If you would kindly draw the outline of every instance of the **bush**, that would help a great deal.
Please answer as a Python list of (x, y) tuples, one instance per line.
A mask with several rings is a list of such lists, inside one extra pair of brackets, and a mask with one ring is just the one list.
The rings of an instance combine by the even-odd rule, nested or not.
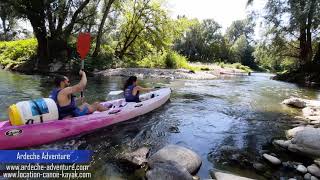
[(170, 69), (183, 68), (191, 70), (193, 70), (193, 68), (188, 64), (187, 59), (183, 56), (174, 51), (170, 51), (161, 54), (159, 53), (155, 53), (151, 54), (139, 61), (137, 61), (136, 65), (137, 67), (152, 68), (168, 68)]
[(25, 39), (27, 40), (7, 41), (0, 41), (0, 64), (6, 66), (13, 66), (20, 65), (33, 58), (36, 54), (37, 47), (37, 43), (36, 39)]
[(171, 52), (168, 52), (165, 58), (165, 67), (168, 68), (174, 69), (177, 68), (181, 68), (186, 67), (188, 63), (187, 62), (186, 58), (179, 54), (173, 51), (169, 51)]

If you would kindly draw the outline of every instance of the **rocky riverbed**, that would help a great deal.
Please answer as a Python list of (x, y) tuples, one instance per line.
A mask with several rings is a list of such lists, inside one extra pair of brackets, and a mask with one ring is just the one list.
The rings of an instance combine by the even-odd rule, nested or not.
[(285, 151), (287, 151), (313, 159), (313, 163), (304, 164), (300, 162), (291, 162), (288, 164), (281, 163), (280, 157), (275, 157), (271, 155), (264, 155), (264, 158), (274, 165), (291, 166), (291, 168), (300, 173), (302, 175), (299, 177), (295, 177), (292, 179), (304, 179), (308, 180), (310, 179), (315, 180), (320, 178), (320, 128), (320, 101), (297, 98), (292, 97), (283, 101), (282, 104), (288, 105), (294, 108), (298, 108), (302, 109), (302, 116), (298, 117), (302, 121), (294, 128), (286, 131), (287, 140), (274, 140), (273, 143), (276, 146), (281, 148)]

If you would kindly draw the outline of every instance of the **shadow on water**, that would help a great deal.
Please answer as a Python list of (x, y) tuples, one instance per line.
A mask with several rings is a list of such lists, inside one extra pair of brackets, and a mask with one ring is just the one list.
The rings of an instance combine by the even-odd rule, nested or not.
[[(280, 177), (294, 177), (294, 171), (270, 167), (261, 157), (261, 152), (266, 151), (273, 152), (285, 161), (296, 161), (303, 162), (303, 158), (285, 153), (274, 148), (271, 143), (274, 138), (284, 138), (284, 130), (291, 128), (291, 121), (302, 112), (279, 104), (282, 100), (291, 96), (295, 96), (312, 99), (320, 98), (318, 90), (301, 87), (292, 84), (270, 80), (270, 74), (253, 74), (249, 77), (227, 77), (223, 79), (198, 81), (186, 80), (179, 80), (171, 81), (165, 80), (145, 79), (141, 83), (147, 86), (153, 86), (157, 84), (173, 88), (171, 100), (162, 107), (150, 113), (123, 123), (113, 125), (82, 136), (34, 148), (39, 149), (89, 149), (95, 151), (91, 164), (95, 179), (108, 179), (115, 177), (126, 179), (139, 179), (139, 173), (119, 163), (116, 159), (120, 154), (144, 146), (151, 147), (151, 154), (167, 144), (177, 144), (191, 149), (200, 155), (203, 162), (198, 174), (202, 179), (209, 178), (209, 170), (215, 168), (232, 172), (245, 176), (260, 179), (270, 179)], [(17, 75), (16, 74), (0, 72), (1, 88), (5, 89), (0, 96), (2, 104), (0, 104), (0, 117), (4, 119), (5, 107), (13, 103), (35, 97), (47, 96), (52, 87), (46, 77)], [(111, 78), (89, 79), (89, 84), (84, 94), (89, 102), (97, 100), (105, 100), (109, 91), (121, 89), (125, 78)], [(256, 172), (251, 165), (257, 161), (266, 165), (267, 169), (263, 172)]]

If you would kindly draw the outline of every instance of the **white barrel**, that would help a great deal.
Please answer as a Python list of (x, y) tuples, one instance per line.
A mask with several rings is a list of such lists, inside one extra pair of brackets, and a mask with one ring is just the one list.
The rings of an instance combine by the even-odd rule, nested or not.
[(52, 120), (58, 120), (59, 115), (57, 106), (54, 100), (50, 98), (41, 98), (43, 99), (38, 99), (27, 101), (18, 102), (18, 103), (9, 107), (9, 115), (11, 124), (14, 125), (34, 124)]

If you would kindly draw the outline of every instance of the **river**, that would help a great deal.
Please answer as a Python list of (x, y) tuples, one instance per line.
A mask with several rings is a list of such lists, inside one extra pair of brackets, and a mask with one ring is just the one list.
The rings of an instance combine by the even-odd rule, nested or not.
[[(236, 173), (248, 177), (260, 179), (268, 179), (272, 177), (291, 177), (293, 172), (289, 172), (284, 169), (278, 169), (270, 167), (264, 172), (257, 172), (252, 167), (252, 163), (257, 162), (265, 163), (261, 157), (261, 151), (267, 151), (274, 152), (285, 160), (295, 161), (301, 158), (274, 149), (271, 144), (273, 138), (284, 138), (284, 131), (292, 126), (291, 122), (300, 112), (292, 108), (279, 104), (283, 100), (291, 96), (313, 99), (319, 99), (320, 90), (301, 87), (293, 84), (271, 80), (271, 74), (253, 73), (252, 76), (224, 77), (214, 80), (165, 80), (145, 79), (140, 83), (146, 86), (162, 86), (171, 87), (173, 91), (170, 101), (160, 108), (148, 114), (129, 121), (101, 129), (86, 135), (76, 137), (54, 143), (31, 148), (35, 149), (86, 149), (93, 150), (92, 171), (95, 179), (109, 179), (113, 177), (128, 179), (138, 179), (140, 171), (133, 171), (117, 161), (115, 157), (124, 151), (145, 146), (151, 147), (152, 154), (166, 144), (176, 144), (190, 148), (201, 156), (203, 163), (197, 175), (202, 179), (210, 177), (209, 170), (216, 168)], [(53, 86), (49, 77), (34, 75), (23, 75), (4, 71), (0, 71), (0, 120), (8, 119), (6, 111), (8, 106), (22, 100), (28, 100), (32, 98), (47, 97)], [(124, 79), (120, 77), (94, 79), (89, 77), (88, 87), (85, 91), (86, 99), (90, 102), (97, 100), (106, 100), (108, 91), (121, 89)], [(77, 83), (73, 79), (71, 83)]]

